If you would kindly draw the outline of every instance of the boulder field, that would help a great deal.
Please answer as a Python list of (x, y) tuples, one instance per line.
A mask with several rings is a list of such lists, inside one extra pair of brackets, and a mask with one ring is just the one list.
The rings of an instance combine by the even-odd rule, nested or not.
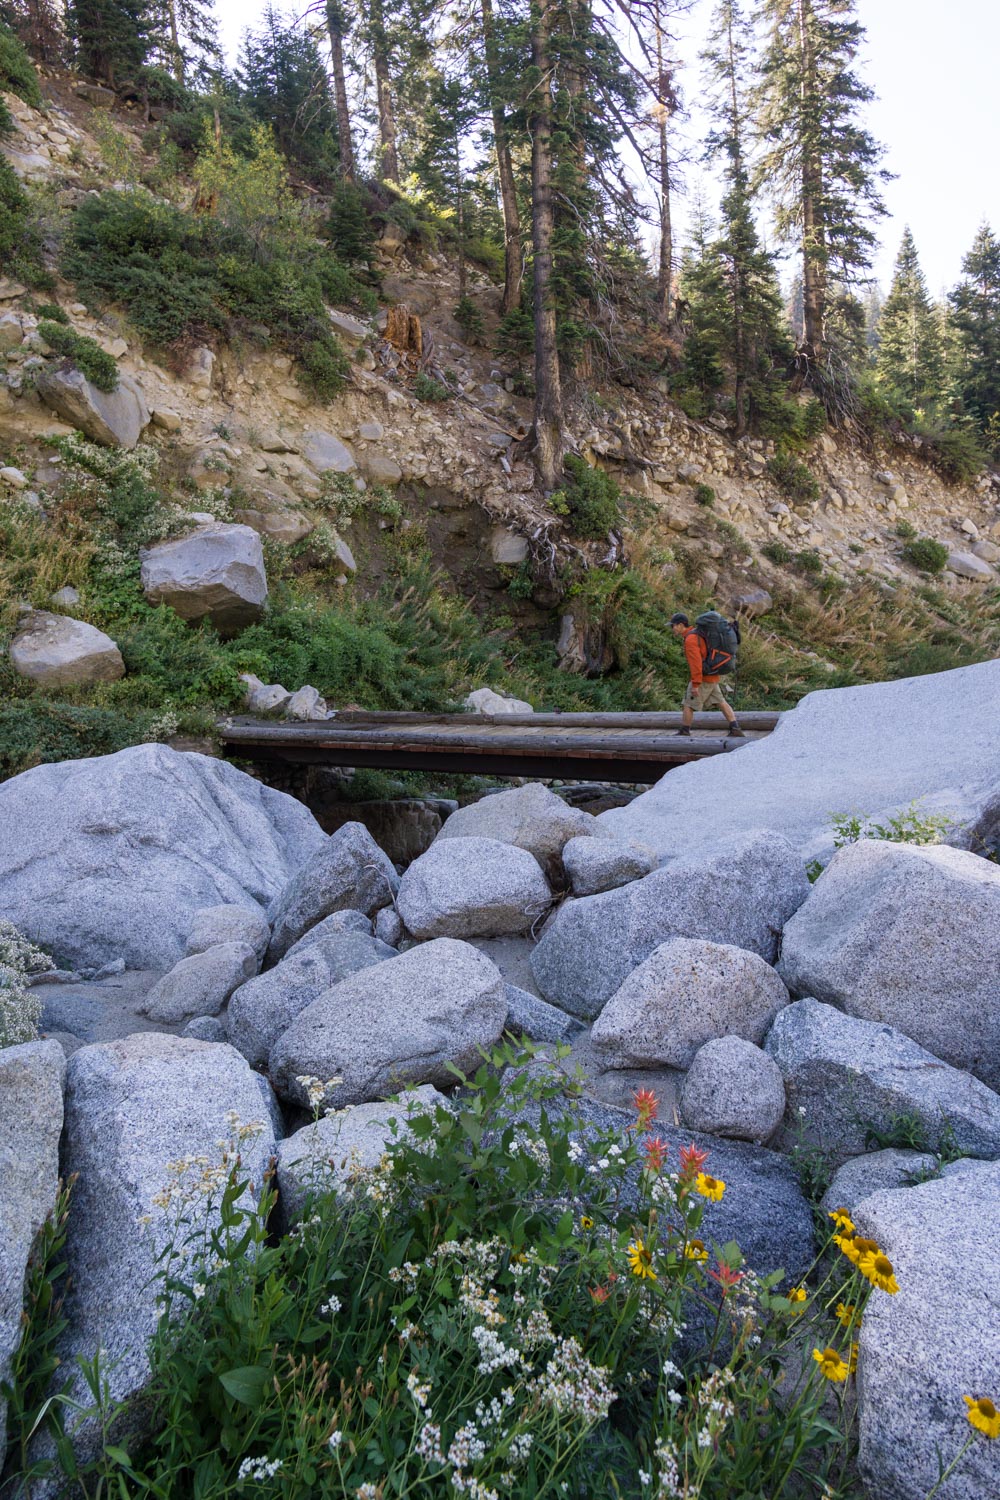
[[(670, 1153), (694, 1138), (730, 1189), (706, 1210), (706, 1239), (739, 1241), (753, 1270), (802, 1277), (814, 1255), (813, 1216), (795, 1169), (799, 1146), (836, 1170), (823, 1207), (845, 1204), (898, 1264), (901, 1294), (872, 1300), (860, 1337), (861, 1470), (870, 1500), (919, 1500), (934, 1481), (934, 1447), (953, 1453), (961, 1443), (962, 1393), (1000, 1391), (995, 1232), (1000, 1204), (1000, 866), (971, 849), (863, 840), (842, 849), (811, 884), (803, 859), (825, 812), (858, 794), (795, 763), (797, 709), (773, 740), (792, 814), (757, 795), (766, 744), (671, 773), (708, 812), (687, 826), (722, 835), (654, 856), (675, 838), (657, 812), (676, 794), (665, 784), (630, 805), (629, 822), (579, 813), (544, 786), (519, 786), (452, 813), (429, 850), (401, 871), (358, 822), (326, 836), (303, 805), (219, 761), (154, 745), (28, 771), (0, 787), (0, 917), (51, 954), (58, 969), (29, 979), (42, 1010), (42, 1039), (0, 1051), (0, 1377), (17, 1346), (23, 1272), (35, 1233), (54, 1202), (59, 1172), (77, 1172), (65, 1253), (73, 1278), (63, 1355), (114, 1353), (116, 1396), (142, 1390), (155, 1311), (148, 1282), (158, 1248), (155, 1203), (177, 1159), (211, 1156), (237, 1116), (255, 1129), (242, 1150), (254, 1183), (276, 1155), (280, 1223), (294, 1222), (318, 1173), (335, 1181), (380, 1153), (413, 1108), (456, 1095), (455, 1069), (469, 1070), (506, 1036), (534, 1041), (543, 1053), (533, 1066), (581, 1072), (580, 1130), (632, 1127), (631, 1092), (652, 1087), (661, 1103), (653, 1127)], [(1000, 1493), (1000, 1444), (984, 1444), (947, 1496), (958, 1500)], [(961, 781), (957, 750), (934, 783), (980, 820), (989, 804), (989, 769)], [(749, 774), (747, 800), (715, 816), (718, 775)], [(911, 800), (907, 746), (898, 796), (880, 764), (878, 810)], [(806, 702), (805, 728), (829, 722), (830, 708)], [(862, 741), (884, 706), (874, 689), (873, 709), (856, 724)], [(997, 675), (970, 667), (981, 704)], [(888, 684), (884, 701), (897, 705), (915, 684)], [(318, 1090), (323, 1107), (351, 1112), (308, 1121)], [(555, 1042), (569, 1047), (568, 1059), (544, 1061)]]

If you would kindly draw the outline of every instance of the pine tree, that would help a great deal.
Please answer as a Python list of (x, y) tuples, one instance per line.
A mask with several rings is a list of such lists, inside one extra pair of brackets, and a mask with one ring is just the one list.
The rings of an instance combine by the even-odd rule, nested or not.
[(87, 76), (112, 87), (143, 66), (149, 54), (153, 26), (145, 0), (69, 0), (67, 7), (67, 27), (78, 68)]
[(880, 194), (882, 149), (860, 121), (861, 109), (874, 95), (852, 67), (865, 33), (855, 17), (855, 0), (762, 0), (760, 15), (768, 29), (758, 94), (758, 125), (766, 147), (758, 165), (757, 182), (768, 187), (774, 197), (777, 229), (784, 239), (797, 241), (802, 259), (804, 332), (800, 353), (803, 379), (817, 379), (826, 357), (826, 325), (831, 275), (850, 282), (868, 268), (876, 242), (871, 222), (885, 212)]
[(458, 262), (459, 302), (467, 296), (467, 275), (466, 246), (468, 234), (469, 191), (463, 145), (470, 127), (477, 116), (477, 102), (470, 94), (464, 79), (458, 74), (451, 78), (439, 77), (432, 89), (422, 150), (415, 163), (418, 176), (454, 214)]
[(711, 251), (721, 270), (727, 315), (722, 322), (722, 350), (733, 373), (736, 431), (741, 436), (748, 426), (748, 394), (755, 379), (761, 379), (770, 372), (773, 354), (785, 344), (781, 328), (781, 300), (772, 258), (762, 247), (754, 220), (747, 155), (749, 128), (748, 82), (753, 52), (753, 31), (737, 0), (718, 0), (704, 57), (708, 69), (709, 107), (716, 125), (707, 141), (707, 156), (721, 163), (726, 189), (721, 206), (721, 235)]
[(218, 70), (221, 64), (221, 50), (213, 0), (159, 0), (151, 14), (154, 39), (154, 53), (173, 74), (178, 83), (183, 84), (192, 69), (203, 78)]
[(1000, 438), (1000, 243), (985, 222), (978, 231), (972, 246), (962, 265), (962, 280), (950, 294), (951, 317), (958, 353), (955, 385), (965, 412), (975, 420), (996, 452)]
[(351, 17), (343, 0), (326, 0), (327, 29), (331, 48), (331, 61), (337, 122), (340, 172), (343, 178), (349, 182), (353, 182), (355, 174), (354, 150), (350, 110), (348, 101), (344, 55), (344, 43), (350, 33)]
[(936, 404), (940, 397), (943, 372), (943, 356), (938, 319), (930, 299), (911, 232), (906, 226), (896, 261), (892, 285), (878, 319), (878, 349), (876, 357), (876, 373), (881, 384), (891, 391), (896, 392), (912, 405), (920, 408)]
[(328, 76), (314, 35), (283, 16), (271, 3), (264, 9), (259, 30), (244, 33), (238, 75), (247, 104), (258, 119), (272, 127), (278, 147), (308, 170), (324, 174), (332, 168), (336, 159), (335, 137), (336, 123)]

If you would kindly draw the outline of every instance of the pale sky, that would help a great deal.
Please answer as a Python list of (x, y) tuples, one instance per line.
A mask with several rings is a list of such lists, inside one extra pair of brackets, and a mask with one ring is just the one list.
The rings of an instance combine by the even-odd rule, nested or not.
[[(888, 148), (886, 166), (898, 176), (884, 188), (890, 215), (879, 228), (882, 247), (875, 270), (886, 290), (904, 224), (910, 224), (932, 295), (954, 285), (978, 225), (987, 218), (1000, 233), (1000, 98), (996, 72), (1000, 55), (1000, 0), (859, 0), (859, 18), (868, 31), (864, 76), (879, 96), (869, 113), (869, 128)], [(700, 70), (696, 60), (714, 0), (696, 0), (690, 16), (677, 24), (680, 57), (689, 65), (682, 80), (686, 99), (696, 106)], [(244, 28), (257, 22), (265, 0), (216, 0), (227, 53), (234, 55)], [(287, 0), (286, 11), (301, 15), (309, 0)], [(701, 125), (695, 108), (687, 128), (695, 139)], [(686, 208), (679, 202), (677, 217), (683, 227)], [(693, 183), (697, 168), (686, 174)]]

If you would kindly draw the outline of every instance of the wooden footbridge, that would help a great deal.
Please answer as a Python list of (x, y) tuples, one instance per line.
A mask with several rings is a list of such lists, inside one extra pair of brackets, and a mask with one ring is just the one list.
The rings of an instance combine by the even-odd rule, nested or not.
[(695, 714), (692, 737), (679, 736), (680, 713), (637, 712), (633, 713), (431, 714), (343, 711), (324, 721), (301, 723), (270, 722), (241, 717), (225, 719), (218, 725), (224, 753), (240, 760), (575, 780), (652, 783), (676, 765), (735, 751), (773, 731), (780, 716), (776, 712), (741, 713), (739, 717), (747, 738), (724, 737), (725, 719), (719, 714)]

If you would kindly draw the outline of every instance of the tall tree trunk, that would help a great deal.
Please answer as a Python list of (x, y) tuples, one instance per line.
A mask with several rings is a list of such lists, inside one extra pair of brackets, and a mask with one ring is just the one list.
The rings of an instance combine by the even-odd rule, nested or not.
[(657, 0), (655, 15), (657, 70), (657, 101), (656, 108), (659, 140), (660, 212), (659, 256), (657, 280), (657, 301), (663, 323), (669, 322), (672, 302), (673, 246), (671, 203), (672, 186), (669, 153), (668, 124), (671, 108), (667, 98), (667, 78), (664, 62), (663, 38), (660, 4)]
[(383, 0), (370, 0), (369, 13), (375, 72), (380, 150), (380, 171), (383, 178), (399, 185), (399, 169), (392, 89), (389, 74), (388, 46), (385, 28)]
[(550, 44), (554, 0), (535, 0), (533, 7), (532, 61), (537, 81), (532, 96), (532, 111), (529, 123), (532, 145), (533, 291), (535, 334), (535, 462), (543, 488), (549, 493), (559, 487), (563, 456), (561, 383), (557, 342), (557, 317), (552, 295), (554, 212), (552, 185), (552, 78)]
[(458, 251), (458, 282), (459, 300), (463, 302), (467, 293), (467, 282), (464, 187), (462, 172), (461, 153), (461, 142), (459, 134), (456, 129), (454, 159), (455, 175), (457, 247)]
[(334, 90), (338, 132), (340, 170), (344, 180), (353, 181), (355, 176), (355, 168), (350, 113), (347, 96), (343, 49), (343, 43), (349, 29), (341, 0), (327, 0), (326, 13), (331, 49)]
[(167, 15), (170, 39), (170, 47), (172, 58), (172, 71), (177, 83), (184, 84), (184, 62), (183, 53), (179, 42), (176, 0), (167, 0)]
[(813, 144), (815, 113), (818, 107), (815, 60), (810, 29), (812, 0), (798, 0), (799, 45), (801, 74), (800, 93), (803, 138), (802, 179), (803, 235), (802, 241), (804, 322), (803, 354), (809, 368), (815, 368), (821, 358), (825, 341), (826, 289), (826, 244), (822, 208), (822, 166)]
[(485, 62), (490, 96), (504, 232), (505, 278), (501, 312), (505, 316), (520, 304), (522, 280), (521, 225), (513, 169), (509, 135), (503, 108), (499, 76), (500, 68), (492, 0), (481, 0)]

